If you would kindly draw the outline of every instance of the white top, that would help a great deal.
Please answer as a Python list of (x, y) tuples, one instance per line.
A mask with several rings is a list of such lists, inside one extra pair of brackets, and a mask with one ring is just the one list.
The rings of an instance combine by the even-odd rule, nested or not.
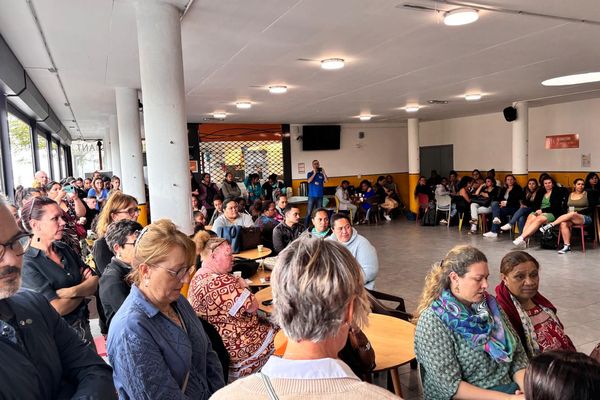
[(219, 216), (215, 221), (212, 227), (212, 231), (216, 232), (219, 227), (223, 227), (239, 225), (245, 227), (253, 227), (253, 222), (252, 218), (249, 214), (240, 213), (237, 219), (233, 223), (228, 220), (224, 215)]
[(312, 360), (292, 360), (271, 356), (267, 362), (262, 368), (261, 372), (273, 379), (279, 378), (284, 379), (323, 379), (346, 378), (360, 380), (352, 371), (349, 366), (340, 360), (328, 358)]

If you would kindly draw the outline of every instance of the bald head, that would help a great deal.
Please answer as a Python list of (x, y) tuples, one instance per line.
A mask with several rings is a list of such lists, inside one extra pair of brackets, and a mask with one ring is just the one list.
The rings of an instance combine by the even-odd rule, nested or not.
[(37, 171), (34, 176), (36, 181), (38, 182), (44, 187), (48, 184), (49, 180), (47, 173), (44, 171)]
[[(16, 251), (10, 246), (6, 247), (6, 245), (12, 243), (21, 233), (18, 228), (15, 220), (11, 212), (4, 201), (0, 199), (0, 245), (1, 243), (0, 252), (0, 300), (11, 296), (17, 292), (20, 286), (21, 280), (22, 252)], [(13, 247), (18, 250), (17, 245)]]

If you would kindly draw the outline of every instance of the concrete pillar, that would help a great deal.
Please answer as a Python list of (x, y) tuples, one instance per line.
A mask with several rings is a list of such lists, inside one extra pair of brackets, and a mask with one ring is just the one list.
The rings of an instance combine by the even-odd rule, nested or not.
[(527, 184), (528, 176), (528, 102), (519, 102), (515, 104), (517, 111), (517, 119), (512, 122), (512, 172), (519, 184), (523, 187)]
[(418, 201), (414, 196), (414, 191), (418, 182), (420, 174), (420, 155), (419, 132), (419, 118), (408, 118), (408, 157), (409, 179), (409, 188), (410, 210), (413, 212), (418, 213), (419, 207)]
[(191, 196), (188, 156), (188, 148), (181, 38), (180, 10), (174, 6), (158, 0), (149, 1), (145, 0), (136, 2), (136, 14), (140, 63), (140, 71), (144, 109), (144, 122), (148, 168), (148, 178), (152, 219), (169, 218), (184, 232), (188, 234), (193, 233), (192, 211), (189, 203)]
[(111, 143), (108, 129), (105, 133), (103, 136), (104, 162), (104, 170), (110, 171), (114, 172), (112, 168), (112, 164)]
[(120, 151), (118, 131), (118, 121), (116, 115), (110, 115), (109, 118), (109, 132), (112, 167), (113, 174), (118, 176), (118, 177), (122, 178), (120, 155)]
[(146, 201), (143, 168), (142, 146), (138, 105), (138, 93), (137, 89), (129, 88), (115, 88), (117, 112), (120, 156), (121, 170), (125, 173), (120, 176), (123, 192), (133, 196), (137, 199), (141, 210), (138, 220), (142, 225), (146, 224), (148, 215)]

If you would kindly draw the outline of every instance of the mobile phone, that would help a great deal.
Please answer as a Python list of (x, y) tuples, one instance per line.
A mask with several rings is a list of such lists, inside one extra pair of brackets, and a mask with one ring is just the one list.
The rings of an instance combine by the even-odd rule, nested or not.
[(265, 306), (271, 306), (273, 302), (273, 301), (271, 298), (270, 300), (266, 300), (261, 303)]
[(74, 193), (75, 191), (74, 187), (71, 185), (67, 185), (63, 187), (63, 191), (66, 193)]
[(317, 172), (322, 172), (323, 169), (320, 167), (317, 169)]

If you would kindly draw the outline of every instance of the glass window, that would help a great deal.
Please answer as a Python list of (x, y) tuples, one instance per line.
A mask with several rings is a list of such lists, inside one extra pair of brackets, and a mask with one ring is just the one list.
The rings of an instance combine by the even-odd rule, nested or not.
[(58, 149), (58, 144), (53, 140), (52, 139), (51, 146), (51, 155), (53, 170), (53, 180), (58, 181), (61, 179), (60, 174), (60, 165)]
[(95, 140), (87, 141), (72, 141), (71, 146), (71, 151), (73, 167), (73, 173), (75, 177), (85, 177), (86, 173), (90, 175), (96, 170), (100, 169), (99, 166), (99, 161), (98, 150)]
[(62, 146), (62, 145), (59, 144), (58, 148), (59, 152), (60, 175), (62, 180), (63, 179), (66, 178), (66, 170), (64, 167), (64, 150)]
[(31, 187), (34, 177), (34, 172), (33, 151), (31, 131), (30, 126), (20, 119), (9, 113), (8, 112), (9, 132), (9, 140), (12, 159), (14, 186), (22, 185), (24, 187)]
[(46, 136), (38, 133), (38, 144), (37, 148), (40, 170), (44, 171), (49, 174), (50, 170), (50, 165), (48, 151), (48, 141)]
[(6, 189), (4, 179), (3, 161), (2, 150), (0, 146), (0, 193), (6, 194)]
[(64, 176), (64, 178), (68, 177), (67, 164), (67, 153), (64, 146), (62, 146), (60, 147), (61, 153), (61, 163), (62, 169)]

